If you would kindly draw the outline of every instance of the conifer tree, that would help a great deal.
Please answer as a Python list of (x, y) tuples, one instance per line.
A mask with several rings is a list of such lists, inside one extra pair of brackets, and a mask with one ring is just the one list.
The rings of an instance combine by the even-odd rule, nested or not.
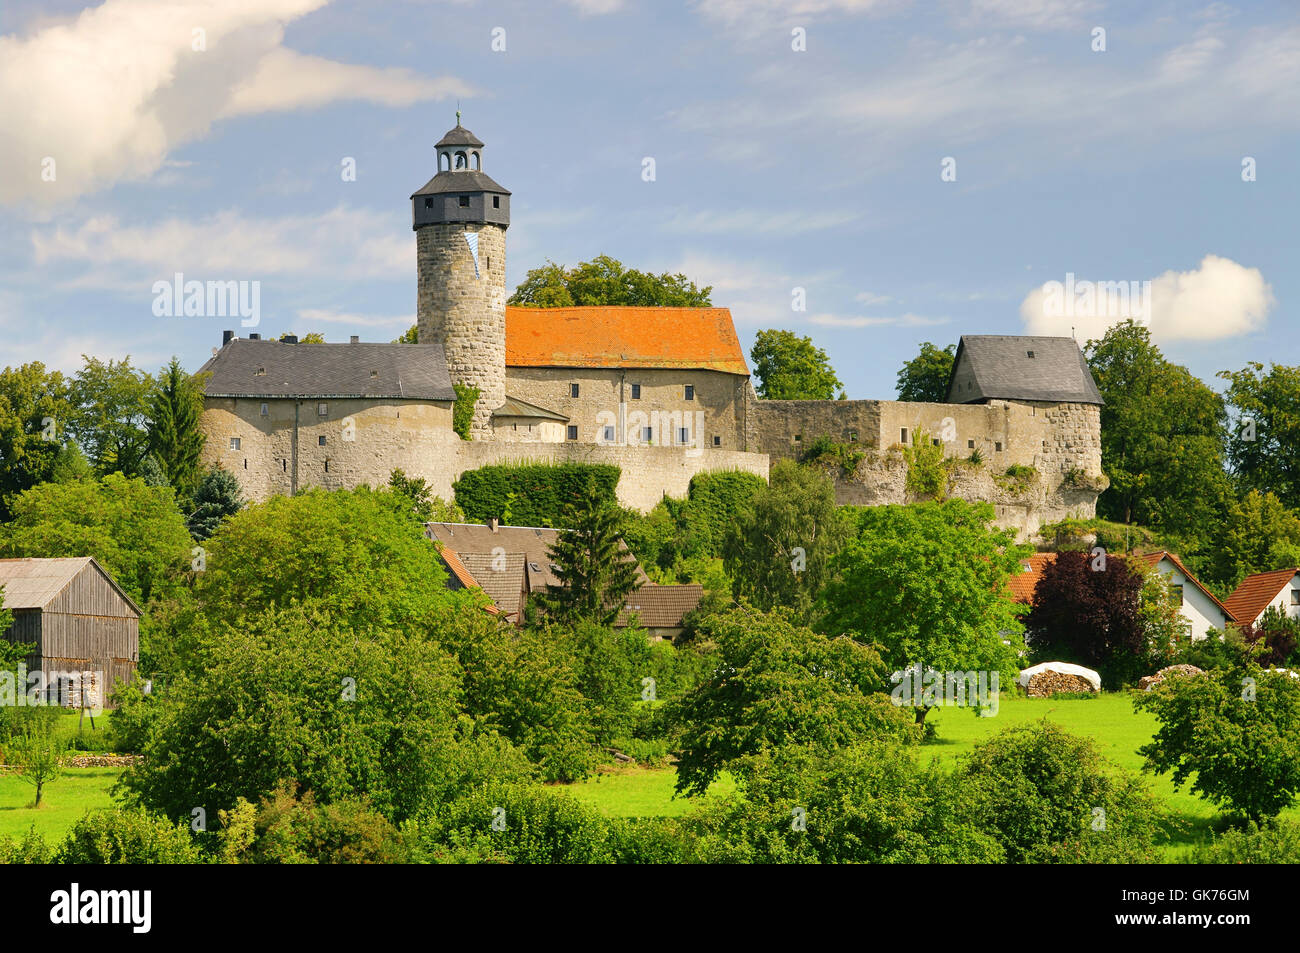
[(199, 427), (199, 418), (202, 411), (202, 391), (196, 378), (186, 373), (174, 357), (160, 375), (150, 399), (150, 418), (149, 437), (150, 451), (168, 481), (181, 497), (187, 497), (193, 493), (200, 477), (199, 461), (205, 438)]
[(550, 617), (564, 624), (592, 622), (605, 626), (613, 625), (628, 596), (641, 586), (632, 552), (620, 547), (620, 512), (616, 506), (599, 498), (594, 484), (589, 484), (583, 498), (578, 504), (567, 508), (566, 521), (571, 528), (564, 530), (549, 550), (554, 574), (563, 585), (548, 585), (546, 592), (539, 595), (538, 602)]

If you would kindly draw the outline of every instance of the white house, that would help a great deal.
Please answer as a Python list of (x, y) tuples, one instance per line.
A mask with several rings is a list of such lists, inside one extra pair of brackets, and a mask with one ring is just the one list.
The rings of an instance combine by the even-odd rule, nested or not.
[(1273, 607), (1278, 609), (1290, 618), (1300, 617), (1300, 569), (1289, 568), (1270, 572), (1261, 573), (1246, 577), (1225, 603), (1238, 622), (1243, 625), (1256, 623), (1268, 608)]
[(1175, 554), (1165, 551), (1140, 555), (1140, 559), (1167, 579), (1180, 602), (1180, 612), (1194, 641), (1207, 638), (1210, 627), (1222, 634), (1229, 623), (1235, 623), (1237, 619), (1229, 606), (1219, 600), (1201, 585), (1197, 579), (1186, 569)]

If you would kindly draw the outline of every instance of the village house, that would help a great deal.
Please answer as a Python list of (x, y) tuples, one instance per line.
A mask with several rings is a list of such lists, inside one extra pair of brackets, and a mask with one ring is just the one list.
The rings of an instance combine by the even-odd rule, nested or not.
[(132, 681), (139, 659), (139, 608), (93, 557), (0, 559), (0, 585), (4, 608), (12, 612), (13, 622), (0, 636), (9, 642), (32, 645), (25, 664), (29, 675), (39, 672), (49, 700), (63, 705), (108, 706), (114, 685)]
[[(503, 526), (493, 521), (486, 523), (427, 523), (424, 535), (438, 543), (441, 556), (449, 571), (448, 586), (453, 589), (474, 588), (482, 590), (492, 601), (492, 608), (510, 623), (521, 626), (528, 598), (552, 585), (559, 585), (549, 553), (563, 529)], [(659, 585), (650, 581), (638, 563), (636, 570), (641, 586), (627, 598), (614, 627), (624, 627), (636, 623), (652, 639), (674, 639), (683, 633), (683, 617), (698, 606), (704, 592), (701, 585)], [(626, 544), (620, 541), (620, 549), (627, 551)]]
[(1289, 618), (1300, 618), (1300, 569), (1290, 568), (1257, 574), (1246, 577), (1226, 601), (1225, 604), (1241, 625), (1256, 624), (1270, 607), (1276, 609)]

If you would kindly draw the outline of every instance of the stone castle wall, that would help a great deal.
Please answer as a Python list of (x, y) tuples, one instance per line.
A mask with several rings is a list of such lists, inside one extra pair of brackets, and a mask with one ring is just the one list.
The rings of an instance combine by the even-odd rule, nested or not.
[[(452, 382), (477, 386), (480, 390), (471, 428), (477, 438), (491, 438), (491, 412), (505, 401), (505, 317), (506, 293), (505, 270), (505, 228), (493, 224), (455, 223), (423, 225), (416, 230), (418, 275), (417, 302), (418, 339), (422, 343), (442, 342)], [(466, 236), (467, 231), (478, 234), (478, 275)]]

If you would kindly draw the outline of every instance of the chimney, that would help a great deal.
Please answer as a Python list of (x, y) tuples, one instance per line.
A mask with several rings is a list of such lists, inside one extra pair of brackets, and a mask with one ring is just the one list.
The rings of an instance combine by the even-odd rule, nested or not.
[(359, 336), (353, 334), (350, 338), (350, 344), (356, 344), (360, 343), (359, 340)]
[(230, 343), (234, 338), (234, 330), (224, 330), (222, 337), (222, 345), (223, 347)]
[(497, 517), (491, 517), (487, 522), (488, 527), (490, 528), (493, 533), (496, 533), (498, 531), (499, 521)]
[(288, 334), (281, 337), (281, 342), (287, 344), (294, 344), (298, 343), (298, 339), (296, 335), (292, 334)]
[(253, 341), (260, 340), (260, 333), (250, 333), (248, 339)]

